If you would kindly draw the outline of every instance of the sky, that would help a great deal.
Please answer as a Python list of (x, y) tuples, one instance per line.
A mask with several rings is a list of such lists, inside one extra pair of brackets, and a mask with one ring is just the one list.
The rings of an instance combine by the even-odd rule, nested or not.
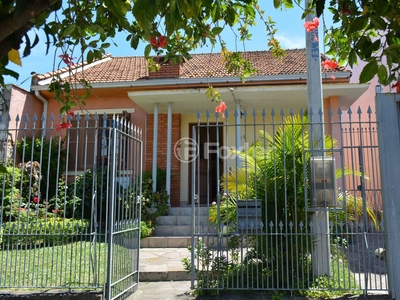
[[(286, 10), (278, 10), (274, 8), (272, 0), (260, 0), (260, 6), (265, 12), (265, 20), (269, 15), (276, 23), (276, 29), (278, 30), (276, 37), (280, 42), (282, 47), (285, 49), (305, 48), (305, 30), (303, 26), (304, 22), (301, 18), (302, 11), (298, 8)], [(19, 79), (17, 80), (9, 76), (5, 77), (6, 84), (14, 84), (26, 90), (30, 90), (31, 76), (31, 72), (35, 72), (39, 74), (45, 73), (53, 70), (54, 60), (56, 57), (58, 63), (59, 59), (55, 53), (55, 48), (51, 49), (46, 56), (46, 50), (44, 33), (38, 32), (40, 42), (32, 50), (30, 55), (22, 59), (22, 67), (16, 65), (11, 62), (7, 67), (19, 73)], [(228, 49), (234, 51), (249, 51), (264, 50), (268, 49), (267, 43), (267, 34), (265, 30), (265, 26), (260, 20), (257, 25), (249, 30), (252, 34), (252, 40), (245, 42), (245, 46), (239, 41), (235, 39), (235, 37), (229, 29), (223, 31), (222, 36), (227, 43)], [(132, 49), (129, 44), (125, 39), (126, 34), (121, 34), (113, 40), (118, 46), (111, 44), (106, 53), (110, 53), (114, 56), (142, 56), (144, 52), (144, 48), (147, 44), (140, 44), (137, 50)], [(197, 49), (191, 53), (210, 53), (212, 49), (210, 46)], [(320, 44), (320, 52), (325, 52), (324, 47), (322, 43), (323, 37), (319, 36)], [(219, 48), (214, 48), (214, 53), (220, 50)], [(323, 30), (320, 27), (320, 34)]]

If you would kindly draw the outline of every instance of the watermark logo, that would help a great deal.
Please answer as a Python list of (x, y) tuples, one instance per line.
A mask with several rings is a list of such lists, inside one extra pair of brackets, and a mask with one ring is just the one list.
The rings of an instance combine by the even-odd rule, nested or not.
[(175, 143), (174, 148), (174, 153), (176, 158), (180, 161), (184, 163), (190, 163), (194, 161), (199, 157), (206, 160), (215, 158), (224, 159), (222, 160), (230, 159), (234, 159), (239, 158), (239, 153), (244, 152), (249, 149), (249, 144), (247, 143), (237, 148), (232, 146), (222, 146), (216, 142), (206, 142), (200, 146), (194, 139), (190, 138), (182, 138)]
[(175, 143), (174, 148), (174, 153), (176, 158), (180, 161), (185, 163), (189, 163), (195, 161), (199, 154), (199, 146), (195, 140), (191, 138), (185, 137), (187, 138), (182, 138)]

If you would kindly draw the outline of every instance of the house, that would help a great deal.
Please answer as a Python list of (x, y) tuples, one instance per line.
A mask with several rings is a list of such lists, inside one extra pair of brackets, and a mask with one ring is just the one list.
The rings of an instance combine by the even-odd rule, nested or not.
[[(143, 169), (156, 170), (157, 166), (167, 170), (167, 179), (166, 188), (170, 196), (170, 206), (183, 206), (192, 202), (194, 193), (191, 189), (191, 172), (192, 164), (179, 160), (172, 150), (184, 137), (192, 137), (193, 124), (207, 122), (206, 110), (213, 115), (216, 104), (206, 97), (206, 90), (211, 86), (218, 90), (230, 113), (230, 118), (239, 123), (247, 120), (239, 115), (233, 117), (234, 109), (241, 112), (265, 109), (268, 113), (273, 109), (289, 111), (307, 107), (306, 64), (306, 49), (286, 50), (286, 55), (281, 61), (275, 58), (267, 51), (244, 52), (244, 57), (250, 60), (258, 73), (244, 82), (237, 76), (230, 75), (225, 68), (220, 53), (193, 54), (191, 59), (180, 64), (162, 63), (160, 71), (149, 72), (147, 61), (144, 57), (114, 57), (108, 54), (90, 64), (85, 63), (55, 71), (60, 77), (75, 83), (84, 78), (91, 83), (92, 88), (90, 97), (86, 101), (86, 106), (76, 113), (120, 114), (129, 117), (132, 123), (143, 129), (144, 151)], [(331, 107), (335, 112), (340, 108), (344, 111), (357, 100), (369, 86), (365, 84), (350, 83), (351, 71), (341, 67), (334, 70), (322, 69), (324, 108)], [(31, 90), (43, 103), (43, 111), (47, 116), (59, 114), (59, 105), (48, 88), (53, 76), (53, 72), (35, 75), (32, 81)], [(77, 92), (84, 93), (83, 87), (76, 83)], [(219, 133), (208, 133), (208, 139), (213, 139)], [(202, 114), (199, 120), (196, 115), (199, 110)], [(216, 117), (212, 116), (208, 121), (213, 123)], [(212, 193), (216, 193), (218, 187), (214, 185)], [(328, 58), (321, 55), (322, 62)], [(269, 113), (267, 119), (272, 119)]]

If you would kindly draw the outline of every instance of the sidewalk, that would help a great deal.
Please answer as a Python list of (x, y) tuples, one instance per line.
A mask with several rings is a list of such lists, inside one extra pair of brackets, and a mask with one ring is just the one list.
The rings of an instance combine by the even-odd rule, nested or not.
[[(191, 288), (190, 275), (184, 270), (182, 260), (183, 258), (190, 257), (191, 254), (187, 248), (140, 248), (140, 280), (137, 291), (126, 299), (131, 300), (176, 300), (210, 300), (214, 299), (225, 300), (244, 299), (259, 300), (263, 299), (265, 300), (272, 299), (273, 292), (269, 291), (237, 292), (228, 291), (220, 295), (208, 296), (195, 296)], [(349, 295), (335, 299), (362, 300), (392, 300), (385, 292), (373, 295)], [(312, 299), (303, 297), (288, 297), (282, 297), (282, 300), (289, 300)]]

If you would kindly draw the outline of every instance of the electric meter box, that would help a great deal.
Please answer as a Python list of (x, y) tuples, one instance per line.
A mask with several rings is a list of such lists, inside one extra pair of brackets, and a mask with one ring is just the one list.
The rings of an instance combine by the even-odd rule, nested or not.
[(334, 207), (336, 206), (336, 174), (335, 161), (334, 157), (322, 156), (312, 156), (309, 161), (309, 183), (311, 204), (311, 208)]

